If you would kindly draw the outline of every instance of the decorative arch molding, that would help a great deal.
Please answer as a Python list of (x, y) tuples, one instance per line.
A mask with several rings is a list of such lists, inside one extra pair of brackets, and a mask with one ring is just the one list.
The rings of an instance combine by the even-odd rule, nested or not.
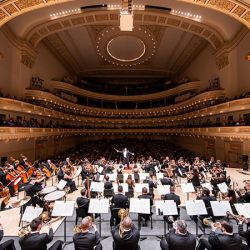
[[(236, 19), (245, 25), (250, 29), (250, 5), (244, 1), (238, 0), (183, 0), (181, 1), (200, 6), (218, 11), (223, 13)], [(61, 4), (69, 1), (67, 0), (10, 0), (6, 0), (0, 4), (0, 26), (1, 26), (15, 17), (28, 12), (38, 9), (57, 4)]]
[[(115, 25), (119, 26), (119, 13), (116, 11), (95, 11), (91, 12), (88, 12), (67, 16), (49, 21), (38, 25), (26, 32), (26, 38), (35, 48), (41, 40), (50, 35), (57, 32), (78, 27), (90, 25)], [(212, 27), (205, 24), (194, 21), (183, 17), (166, 14), (161, 13), (163, 12), (149, 11), (136, 11), (134, 15), (134, 21), (136, 26), (145, 25), (157, 25), (171, 27), (191, 33), (192, 33), (207, 40), (211, 44), (214, 49), (218, 49), (224, 42), (225, 39), (223, 37), (217, 30)]]

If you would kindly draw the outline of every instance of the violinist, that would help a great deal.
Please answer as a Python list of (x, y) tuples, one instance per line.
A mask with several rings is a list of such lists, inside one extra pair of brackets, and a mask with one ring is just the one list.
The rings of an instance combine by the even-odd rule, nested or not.
[(200, 179), (201, 177), (197, 168), (194, 168), (192, 172), (190, 171), (191, 172), (187, 174), (188, 183), (189, 182), (191, 182), (195, 188), (200, 186), (201, 185), (200, 183)]
[(64, 174), (63, 179), (67, 182), (66, 186), (70, 188), (69, 193), (71, 193), (77, 190), (75, 182), (73, 179), (73, 174), (71, 169), (67, 168), (66, 168), (64, 172)]
[(4, 187), (8, 186), (9, 190), (11, 196), (14, 196), (15, 192), (14, 188), (13, 187), (13, 183), (12, 185), (11, 181), (7, 180), (6, 176), (8, 172), (8, 169), (4, 167), (5, 168), (0, 168), (0, 181)]

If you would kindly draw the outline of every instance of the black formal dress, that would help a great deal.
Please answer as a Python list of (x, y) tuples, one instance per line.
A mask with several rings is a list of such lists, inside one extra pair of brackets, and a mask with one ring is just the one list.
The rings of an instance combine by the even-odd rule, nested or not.
[(197, 248), (197, 250), (202, 250), (206, 249), (211, 250), (240, 250), (242, 245), (242, 241), (239, 235), (235, 234), (230, 235), (228, 234), (217, 234), (217, 233), (212, 231), (209, 236), (208, 241), (204, 239), (201, 239)]
[[(16, 249), (14, 244), (14, 240), (12, 239), (10, 240), (8, 240), (4, 242), (1, 244), (0, 245), (0, 250), (14, 250)], [(0, 230), (0, 241), (2, 241), (4, 235), (4, 231), (2, 230)]]
[(102, 245), (100, 243), (100, 236), (98, 232), (96, 231), (94, 234), (89, 232), (83, 233), (78, 233), (73, 236), (73, 240), (75, 248), (75, 250), (93, 250), (95, 246), (95, 250), (100, 250), (102, 249)]
[[(49, 234), (45, 233), (40, 234), (39, 232), (32, 232), (25, 236), (19, 239), (19, 243), (21, 247), (22, 250), (47, 250), (47, 244), (51, 242), (53, 239), (53, 231), (51, 228), (49, 231)], [(61, 241), (57, 241), (48, 249), (51, 250), (61, 250), (62, 248), (62, 243)]]
[(133, 225), (130, 231), (124, 231), (121, 238), (119, 231), (119, 224), (113, 231), (112, 229), (113, 243), (113, 250), (139, 250), (140, 248), (138, 244), (140, 237), (140, 235), (138, 229)]
[(167, 234), (165, 239), (161, 240), (160, 245), (162, 250), (195, 250), (196, 244), (196, 237), (190, 233), (188, 232), (185, 234), (177, 234), (175, 233), (175, 229), (171, 229)]

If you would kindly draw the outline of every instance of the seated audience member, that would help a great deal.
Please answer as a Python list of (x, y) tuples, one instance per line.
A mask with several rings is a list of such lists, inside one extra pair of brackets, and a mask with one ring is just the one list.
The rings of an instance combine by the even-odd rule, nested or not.
[[(81, 232), (74, 234), (73, 239), (75, 250), (100, 250), (102, 249), (102, 245), (100, 243), (100, 236), (95, 225), (91, 223), (88, 217), (86, 217), (82, 220), (80, 228)], [(93, 227), (95, 232), (94, 234), (90, 232), (91, 225)]]
[[(150, 199), (150, 212), (151, 210), (151, 206), (152, 208), (153, 202), (152, 195), (149, 194), (147, 189), (148, 188), (144, 187), (142, 189), (142, 195), (139, 195), (138, 198), (141, 199)], [(143, 218), (144, 220), (144, 226), (147, 226), (147, 222), (149, 221), (151, 215), (152, 215), (152, 211), (151, 214), (142, 214), (143, 213), (138, 214), (140, 222)]]
[[(6, 241), (5, 242), (0, 244), (0, 249), (3, 250), (14, 250), (16, 249), (14, 244), (14, 240), (12, 239)], [(0, 241), (1, 241), (4, 235), (4, 232), (2, 224), (0, 222)]]
[(130, 217), (125, 217), (121, 223), (121, 225), (117, 225), (113, 231), (112, 229), (113, 243), (113, 250), (139, 250), (140, 248), (138, 244), (140, 238), (140, 234), (138, 230), (134, 225)]
[(222, 223), (221, 221), (221, 227), (220, 227), (222, 234), (218, 234), (215, 232), (217, 228), (216, 224), (214, 223), (211, 224), (211, 232), (209, 236), (208, 241), (204, 239), (201, 239), (197, 247), (197, 250), (201, 250), (205, 249), (212, 250), (240, 250), (242, 245), (242, 241), (239, 235), (234, 234), (232, 225), (227, 222), (223, 221)]
[(178, 220), (174, 222), (174, 228), (170, 230), (169, 231), (166, 236), (166, 238), (161, 240), (160, 245), (161, 249), (164, 250), (195, 250), (196, 244), (196, 237), (192, 234), (187, 231), (187, 225), (185, 221), (183, 220)]
[[(19, 239), (19, 243), (21, 247), (22, 250), (46, 250), (47, 248), (47, 244), (51, 242), (53, 239), (53, 230), (51, 225), (49, 223), (49, 234), (45, 233), (40, 233), (40, 231), (42, 227), (42, 222), (39, 218), (35, 218), (30, 224), (31, 232), (24, 236)], [(51, 250), (61, 250), (62, 248), (62, 242), (58, 240), (48, 249)]]

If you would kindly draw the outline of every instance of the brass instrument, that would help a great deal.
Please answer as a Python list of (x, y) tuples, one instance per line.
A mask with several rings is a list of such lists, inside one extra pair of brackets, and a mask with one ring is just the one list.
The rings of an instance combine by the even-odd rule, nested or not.
[(204, 218), (203, 220), (203, 224), (206, 226), (210, 226), (210, 228), (212, 223), (214, 226), (215, 227), (218, 229), (221, 228), (221, 223), (219, 222), (215, 222), (215, 223), (209, 218)]
[(247, 223), (248, 223), (248, 221), (245, 217), (244, 215), (238, 215), (232, 214), (229, 210), (228, 212), (227, 210), (226, 215), (229, 220), (230, 217), (236, 220), (237, 221), (241, 221)]
[[(42, 221), (43, 222), (42, 227), (46, 226), (61, 219), (61, 217), (58, 217), (49, 221), (49, 219), (48, 212), (43, 212), (39, 217)], [(30, 223), (20, 228), (18, 232), (18, 235), (20, 238), (25, 236), (29, 234), (31, 231), (29, 225), (30, 227)]]
[[(76, 233), (80, 233), (81, 231), (81, 224), (79, 225), (75, 225), (74, 228), (74, 232)], [(93, 220), (91, 216), (90, 216), (85, 217), (89, 220), (90, 227), (92, 227), (93, 223)]]
[(118, 216), (121, 220), (119, 226), (119, 234), (121, 238), (124, 232), (123, 223), (124, 218), (128, 216), (128, 211), (126, 209), (122, 208), (118, 211)]

